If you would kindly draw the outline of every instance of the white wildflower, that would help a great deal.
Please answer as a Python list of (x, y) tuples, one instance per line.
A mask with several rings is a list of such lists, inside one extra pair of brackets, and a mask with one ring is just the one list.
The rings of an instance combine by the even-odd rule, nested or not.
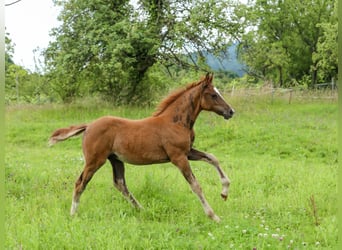
[(278, 238), (280, 236), (277, 234), (272, 234), (272, 236), (271, 234), (272, 238)]

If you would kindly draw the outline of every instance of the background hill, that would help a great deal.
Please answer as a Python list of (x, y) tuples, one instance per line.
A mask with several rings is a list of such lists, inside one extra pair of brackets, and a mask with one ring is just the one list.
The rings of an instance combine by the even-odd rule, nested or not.
[(221, 59), (218, 58), (214, 55), (209, 53), (205, 54), (208, 65), (215, 71), (228, 71), (236, 73), (240, 78), (242, 76), (247, 73), (243, 70), (244, 65), (238, 60), (237, 55), (237, 44), (233, 44), (232, 46), (228, 47), (226, 52), (226, 56)]

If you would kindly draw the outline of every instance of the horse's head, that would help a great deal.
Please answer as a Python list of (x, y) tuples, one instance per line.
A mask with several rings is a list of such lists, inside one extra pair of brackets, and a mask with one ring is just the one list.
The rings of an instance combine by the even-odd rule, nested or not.
[(214, 87), (212, 83), (213, 75), (208, 73), (203, 81), (202, 86), (202, 92), (203, 90), (201, 101), (201, 108), (204, 110), (208, 111), (212, 111), (224, 117), (224, 119), (228, 119), (232, 117), (234, 113), (234, 109), (228, 104), (225, 101), (223, 97), (220, 93), (216, 87)]

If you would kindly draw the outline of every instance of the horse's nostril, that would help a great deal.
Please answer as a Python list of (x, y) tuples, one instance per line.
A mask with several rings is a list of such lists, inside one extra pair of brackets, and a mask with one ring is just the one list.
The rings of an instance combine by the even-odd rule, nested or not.
[(231, 109), (229, 113), (230, 113), (231, 116), (236, 112), (232, 109)]

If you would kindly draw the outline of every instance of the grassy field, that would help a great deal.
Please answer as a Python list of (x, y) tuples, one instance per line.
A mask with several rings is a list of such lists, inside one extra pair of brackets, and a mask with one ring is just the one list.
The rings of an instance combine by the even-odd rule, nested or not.
[(88, 122), (102, 115), (113, 115), (139, 119), (152, 113), (152, 109), (117, 108), (103, 103), (84, 104), (7, 107), (6, 116), (5, 172), (6, 180), (6, 219), (5, 224), (7, 249), (301, 249), (334, 249), (337, 245), (337, 111), (337, 102), (329, 100), (293, 100), (291, 104), (284, 100), (253, 97), (240, 98), (229, 100), (237, 114), (228, 122), (214, 114), (202, 112), (196, 124), (196, 148), (215, 154), (232, 182), (229, 199), (225, 202), (220, 198), (221, 186), (215, 169), (203, 162), (192, 162), (192, 168), (209, 202), (222, 221), (218, 224), (206, 218), (199, 202), (178, 170), (170, 164), (143, 166), (126, 165), (126, 179), (129, 188), (145, 209), (141, 211), (136, 210), (113, 188), (111, 168), (108, 162), (98, 171), (83, 194), (77, 215), (71, 219), (69, 212), (74, 182), (83, 169), (83, 162), (80, 138), (68, 140), (51, 148), (47, 147), (47, 140), (54, 129), (74, 124)]

